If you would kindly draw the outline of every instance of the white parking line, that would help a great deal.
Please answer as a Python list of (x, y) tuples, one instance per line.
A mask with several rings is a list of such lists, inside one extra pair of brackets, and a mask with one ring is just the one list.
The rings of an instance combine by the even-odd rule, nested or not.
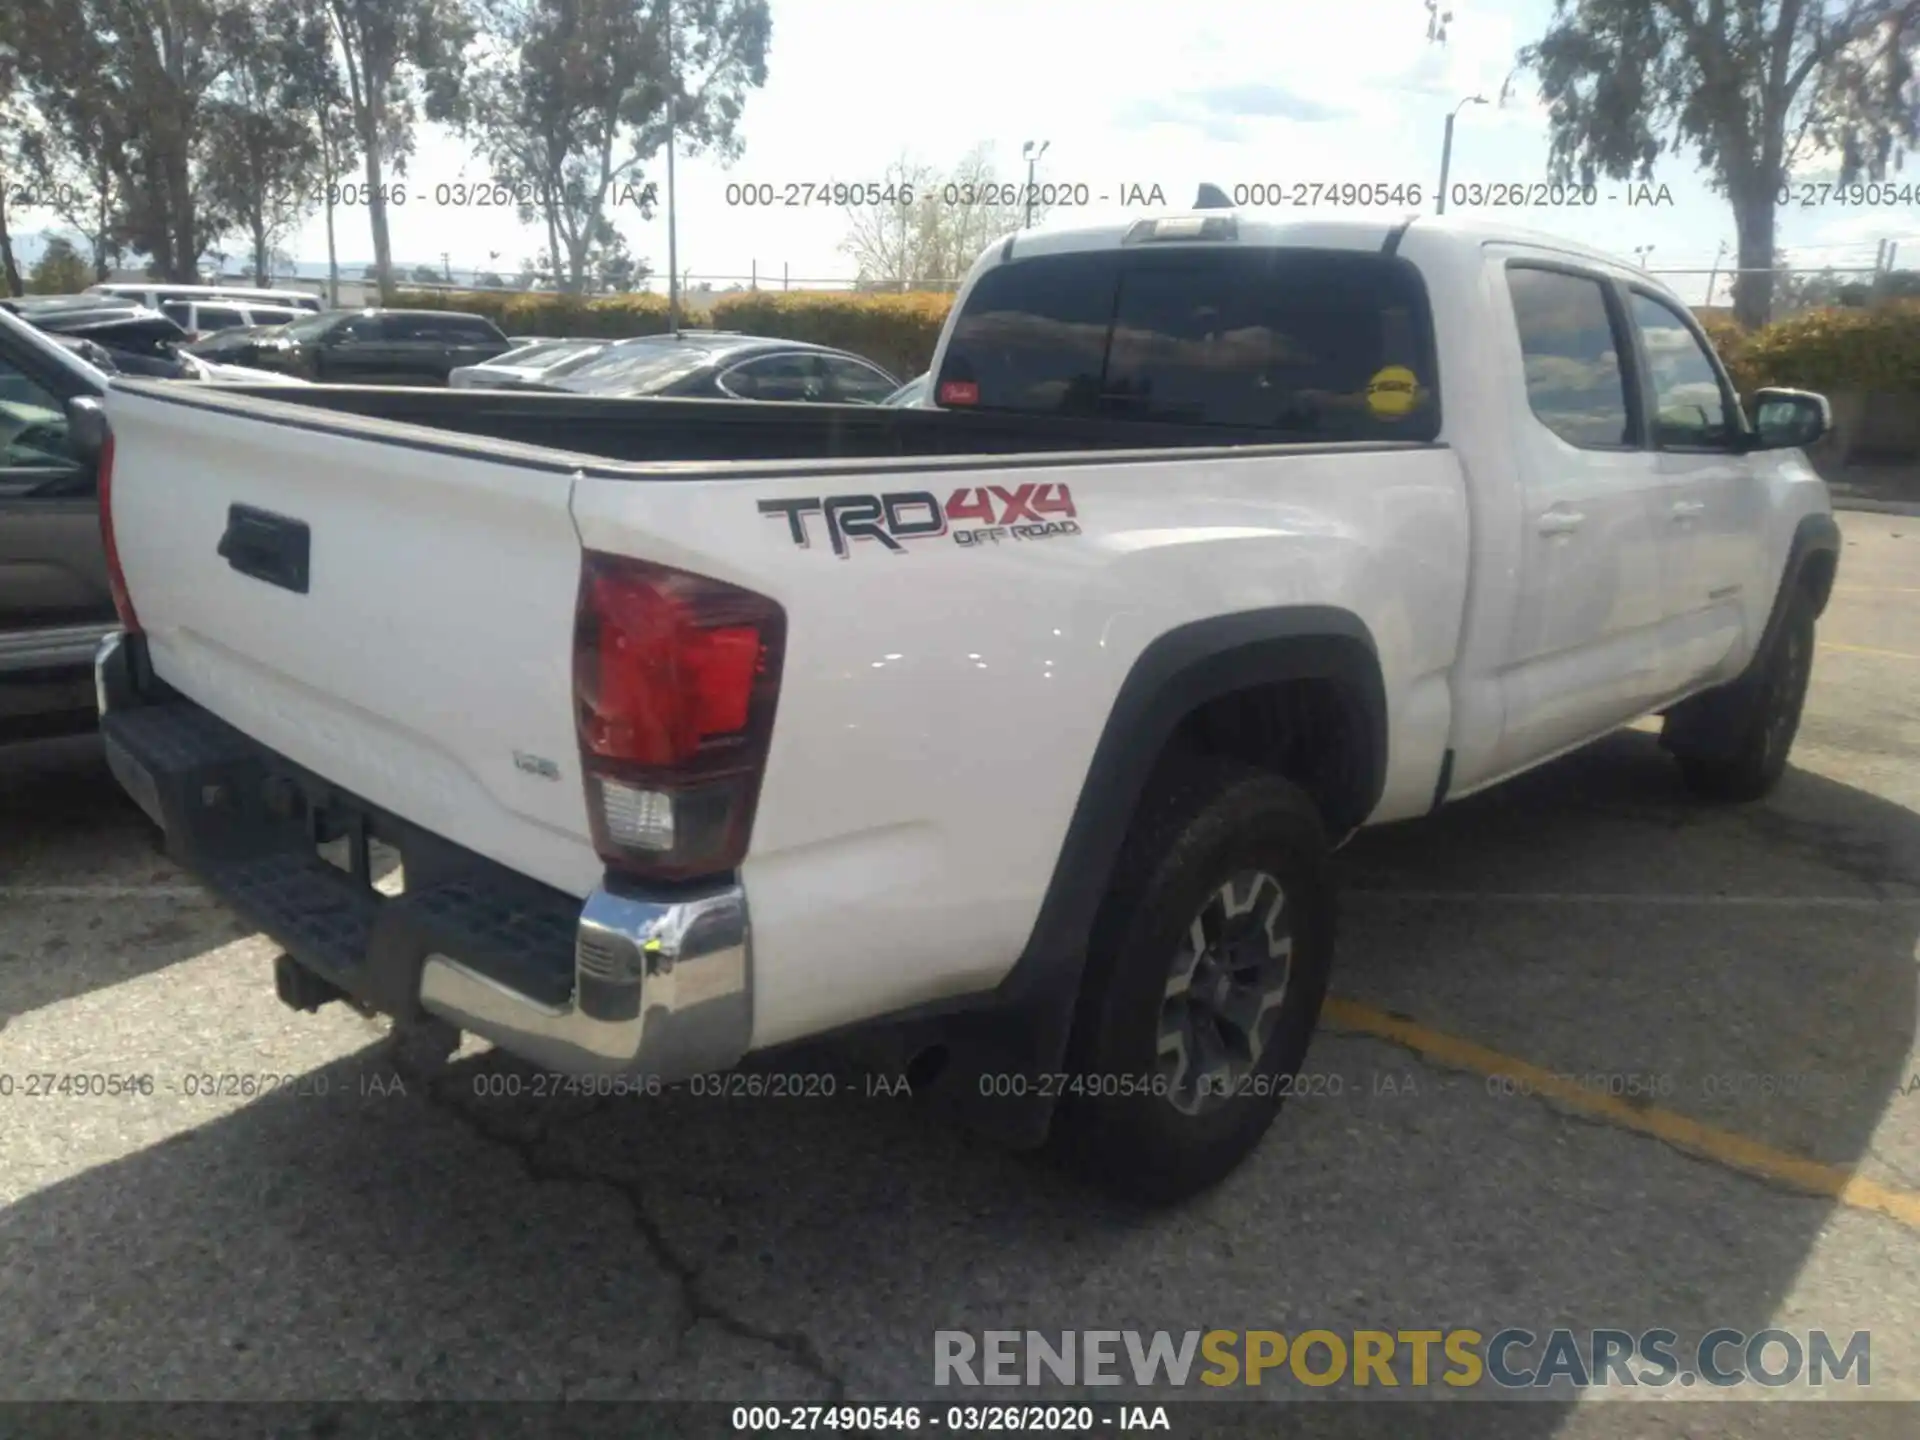
[(1479, 903), (1628, 904), (1695, 906), (1748, 906), (1790, 908), (1816, 907), (1870, 910), (1893, 906), (1920, 906), (1920, 896), (1896, 897), (1669, 894), (1620, 892), (1613, 893), (1436, 891), (1346, 888), (1342, 894), (1358, 898), (1434, 902)]

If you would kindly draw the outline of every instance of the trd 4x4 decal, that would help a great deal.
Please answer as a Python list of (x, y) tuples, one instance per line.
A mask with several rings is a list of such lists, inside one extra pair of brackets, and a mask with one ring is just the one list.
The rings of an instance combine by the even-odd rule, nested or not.
[(762, 500), (757, 503), (762, 515), (785, 517), (792, 542), (805, 549), (812, 545), (809, 518), (817, 515), (835, 555), (848, 558), (855, 541), (873, 541), (894, 554), (905, 553), (907, 541), (949, 537), (960, 546), (977, 546), (1081, 534), (1068, 485), (1056, 483), (1030, 483), (1013, 487), (991, 486), (956, 488), (944, 503), (931, 491), (918, 491)]

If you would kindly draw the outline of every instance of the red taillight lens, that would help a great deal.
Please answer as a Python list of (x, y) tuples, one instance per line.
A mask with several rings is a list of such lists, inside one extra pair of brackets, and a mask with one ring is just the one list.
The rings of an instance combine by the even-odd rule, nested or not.
[(730, 869), (743, 859), (768, 747), (784, 643), (784, 613), (775, 602), (739, 587), (647, 562), (589, 552), (584, 559), (575, 635), (575, 693), (578, 727), (596, 846), (610, 865), (653, 878), (685, 878)]
[(103, 441), (97, 464), (97, 489), (101, 531), (109, 585), (121, 628), (128, 633), (138, 633), (141, 628), (129, 592), (116, 544), (112, 504), (112, 483), (115, 453), (115, 442), (110, 432)]

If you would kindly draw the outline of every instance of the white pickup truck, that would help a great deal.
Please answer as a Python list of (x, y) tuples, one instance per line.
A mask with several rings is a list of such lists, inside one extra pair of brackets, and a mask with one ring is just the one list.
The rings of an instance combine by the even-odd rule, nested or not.
[[(115, 382), (100, 490), (123, 634), (104, 645), (96, 676), (110, 763), (186, 867), (281, 946), (280, 995), (301, 1009), (346, 998), (441, 1052), (464, 1031), (566, 1074), (674, 1082), (828, 1034), (890, 1047), (916, 1085), (1012, 1144), (1051, 1145), (1121, 1192), (1168, 1201), (1217, 1181), (1260, 1140), (1304, 1059), (1333, 961), (1333, 850), (1362, 826), (1423, 815), (1655, 712), (1691, 787), (1718, 800), (1758, 798), (1783, 772), (1840, 548), (1825, 488), (1800, 451), (1831, 423), (1818, 395), (1763, 391), (1752, 423), (1688, 309), (1640, 270), (1560, 240), (1445, 220), (1287, 223), (1208, 211), (1006, 238), (968, 276), (931, 363), (935, 408), (816, 406), (327, 387), (269, 393)], [(402, 861), (377, 889), (381, 845)]]

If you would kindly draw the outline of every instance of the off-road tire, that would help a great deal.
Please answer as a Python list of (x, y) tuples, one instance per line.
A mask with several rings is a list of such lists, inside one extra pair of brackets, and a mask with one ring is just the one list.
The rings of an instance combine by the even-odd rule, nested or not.
[(1750, 673), (1735, 684), (1741, 687), (1738, 708), (1730, 715), (1731, 744), (1715, 755), (1676, 753), (1684, 784), (1696, 795), (1714, 801), (1734, 803), (1757, 801), (1772, 791), (1782, 777), (1799, 725), (1810, 678), (1815, 639), (1815, 608), (1812, 596), (1797, 589), (1771, 642)]
[[(1127, 838), (1092, 932), (1061, 1097), (1050, 1134), (1052, 1148), (1078, 1172), (1112, 1194), (1152, 1204), (1170, 1204), (1216, 1185), (1257, 1146), (1298, 1078), (1324, 999), (1334, 941), (1336, 898), (1330, 876), (1328, 837), (1315, 805), (1299, 786), (1243, 763), (1208, 759), (1184, 762), (1155, 778)], [(1173, 998), (1178, 964), (1197, 951), (1195, 928), (1234, 929), (1241, 939), (1207, 947), (1211, 992), (1232, 997), (1235, 976), (1267, 976), (1279, 931), (1291, 947), (1277, 995), (1270, 977), (1246, 982), (1265, 1039), (1236, 1051), (1250, 1057), (1245, 1074), (1183, 1097), (1198, 1113), (1182, 1110), (1164, 1066), (1199, 1067), (1188, 1053), (1235, 1031), (1197, 1011), (1201, 962), (1192, 963), (1190, 994)], [(1205, 1042), (1183, 1043), (1163, 1061), (1167, 1032), (1213, 1023)], [(1276, 909), (1269, 886), (1247, 877), (1263, 877), (1283, 893)], [(1237, 921), (1221, 918), (1242, 902), (1249, 907)], [(1249, 914), (1258, 933), (1243, 931)]]

